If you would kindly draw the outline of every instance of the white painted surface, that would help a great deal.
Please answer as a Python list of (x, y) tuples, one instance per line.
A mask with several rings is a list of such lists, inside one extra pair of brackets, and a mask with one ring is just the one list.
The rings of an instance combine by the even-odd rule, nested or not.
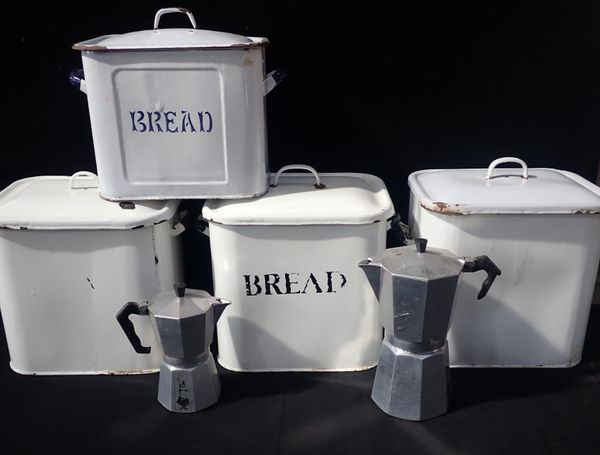
[[(410, 176), (411, 196), (409, 222), (413, 236), (427, 238), (432, 247), (443, 248), (464, 256), (487, 254), (502, 271), (485, 299), (477, 301), (476, 296), (481, 280), (480, 274), (464, 274), (459, 282), (449, 336), (451, 365), (455, 366), (508, 367), (566, 367), (575, 365), (580, 361), (600, 254), (600, 216), (597, 212), (600, 188), (569, 172), (546, 169), (530, 169), (530, 176), (524, 187), (520, 177), (509, 177), (489, 192), (484, 181), (479, 182), (481, 192), (473, 191), (476, 180), (470, 177), (476, 173), (485, 175), (486, 169), (465, 171), (447, 170), (421, 171)], [(477, 214), (457, 215), (447, 212), (435, 213), (417, 194), (430, 194), (436, 202), (456, 203), (463, 213), (471, 213), (464, 207), (477, 205)], [(493, 194), (488, 206), (485, 202), (485, 194)], [(464, 186), (458, 186), (459, 174), (464, 177)], [(597, 213), (571, 213), (585, 209)], [(441, 181), (446, 185), (446, 196), (442, 190)], [(496, 214), (486, 214), (500, 210), (504, 212)]]
[[(43, 214), (48, 208), (33, 204), (32, 181), (53, 186), (62, 182), (63, 192), (69, 194), (69, 177), (24, 179), (0, 193), (0, 219), (4, 220), (7, 213), (19, 206), (20, 214), (26, 220), (28, 209), (31, 220), (22, 225), (28, 229), (0, 228), (0, 305), (13, 370), (23, 374), (130, 374), (157, 371), (160, 364), (161, 350), (153, 335), (148, 318), (131, 318), (143, 343), (152, 346), (152, 354), (140, 355), (135, 352), (116, 321), (116, 314), (126, 302), (149, 299), (160, 292), (171, 288), (180, 275), (180, 258), (172, 218), (154, 225), (145, 209), (123, 210), (118, 204), (100, 200), (97, 189), (77, 190), (77, 195), (94, 193), (101, 204), (115, 205), (122, 213), (140, 211), (149, 224), (137, 229), (114, 227), (117, 219), (112, 211), (102, 212), (109, 215), (103, 228), (98, 225), (99, 215), (94, 222), (86, 223), (83, 215), (67, 220), (71, 209), (81, 203), (76, 195), (73, 205), (57, 196), (64, 204), (62, 211), (59, 201), (52, 202), (52, 192), (40, 195), (40, 201), (45, 200), (55, 210), (56, 218), (72, 225), (53, 228)], [(14, 189), (23, 189), (23, 205)]]
[(523, 178), (523, 169), (504, 169), (496, 168), (491, 177), (487, 178), (488, 169), (450, 169), (417, 171), (409, 176), (409, 184), (417, 199), (430, 210), (443, 213), (474, 214), (547, 213), (600, 212), (600, 188), (579, 176), (570, 172), (552, 169), (538, 168), (529, 169), (528, 178)]
[[(384, 187), (376, 190), (377, 196), (366, 197), (365, 181), (371, 181), (371, 177), (342, 174), (319, 174), (327, 189), (314, 189), (314, 176), (283, 174), (278, 186), (262, 197), (264, 205), (257, 199), (231, 204), (227, 201), (208, 201), (203, 212), (204, 217), (219, 221), (210, 221), (210, 236), (215, 294), (232, 302), (218, 323), (219, 362), (228, 369), (239, 371), (337, 371), (365, 369), (376, 365), (383, 331), (378, 320), (378, 303), (365, 275), (357, 265), (361, 260), (381, 253), (385, 248), (386, 218), (393, 214), (393, 206)], [(270, 295), (266, 294), (265, 275), (278, 285), (279, 293), (270, 285)], [(249, 276), (249, 294), (257, 293), (256, 282), (262, 287), (260, 295), (248, 295), (245, 275)], [(367, 214), (380, 213), (377, 222), (367, 221)], [(247, 218), (253, 212), (260, 217), (255, 224)], [(365, 216), (363, 224), (351, 221), (352, 214), (358, 219)], [(257, 211), (246, 209), (258, 203), (261, 209)], [(310, 277), (311, 272), (319, 285), (320, 293)], [(329, 223), (325, 216), (326, 209), (331, 209)]]
[(123, 209), (119, 204), (99, 198), (97, 179), (96, 175), (86, 172), (78, 172), (71, 177), (59, 176), (42, 176), (22, 179), (11, 184), (0, 193), (0, 226), (15, 229), (50, 229), (54, 230), (75, 229), (129, 229), (142, 225), (150, 225), (172, 219), (178, 206), (178, 201), (150, 201), (135, 204), (135, 209)]
[[(91, 123), (101, 194), (108, 199), (171, 199), (221, 197), (247, 197), (266, 192), (267, 178), (264, 96), (263, 49), (243, 50), (121, 52), (84, 52), (82, 56), (85, 74)], [(151, 132), (148, 111), (153, 121)], [(166, 115), (174, 122), (167, 125)], [(188, 120), (193, 123), (194, 133)]]
[[(76, 43), (73, 47), (78, 50), (100, 51), (108, 51), (174, 49), (205, 49), (226, 48), (254, 45), (266, 45), (269, 41), (265, 38), (249, 37), (223, 32), (197, 29), (195, 18), (191, 12), (183, 8), (164, 8), (156, 12), (153, 29), (114, 35), (107, 35)], [(185, 13), (188, 17), (193, 28), (160, 28), (160, 18), (167, 13)]]
[[(261, 197), (241, 201), (231, 200), (210, 200), (205, 203), (202, 214), (206, 219), (229, 225), (288, 225), (337, 224), (365, 224), (388, 219), (394, 214), (393, 204), (383, 181), (377, 177), (366, 174), (344, 173), (319, 173), (320, 181), (326, 188), (318, 189), (313, 186), (318, 182), (314, 175), (305, 173), (285, 173), (280, 176), (277, 187), (270, 187), (268, 192)], [(276, 174), (270, 180), (275, 183)]]
[[(263, 371), (360, 370), (374, 366), (377, 362), (382, 332), (378, 319), (378, 304), (364, 274), (356, 265), (362, 259), (380, 253), (385, 247), (385, 223), (350, 226), (226, 226), (210, 222), (210, 234), (215, 294), (232, 301), (217, 325), (219, 349), (219, 362), (228, 369), (239, 371)], [(285, 292), (285, 273), (290, 274), (290, 291), (298, 294), (278, 295), (272, 290), (272, 295), (265, 295), (264, 274), (279, 274), (279, 288)], [(261, 295), (247, 296), (244, 275), (260, 277)], [(338, 273), (332, 274), (332, 287), (335, 292), (327, 292), (327, 271), (342, 273), (348, 282), (341, 288), (342, 279)], [(314, 274), (323, 292), (317, 294), (314, 284), (308, 281), (310, 272)], [(252, 284), (250, 292), (256, 292), (256, 287)]]
[(243, 198), (263, 194), (267, 187), (267, 155), (265, 113), (265, 76), (264, 47), (269, 41), (210, 31), (191, 29), (157, 29), (99, 38), (73, 46), (81, 50), (101, 195), (110, 200), (193, 199), (212, 198)]

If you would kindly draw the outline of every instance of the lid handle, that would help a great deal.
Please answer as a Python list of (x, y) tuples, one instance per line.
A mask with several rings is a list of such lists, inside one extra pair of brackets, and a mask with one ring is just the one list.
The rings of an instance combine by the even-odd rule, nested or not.
[(522, 166), (522, 178), (527, 179), (528, 177), (528, 167), (526, 163), (522, 159), (514, 157), (502, 157), (495, 160), (489, 165), (486, 177), (486, 181), (492, 178), (492, 174), (494, 170), (499, 164), (508, 163), (516, 163)]
[[(97, 175), (91, 172), (87, 171), (78, 171), (71, 176), (69, 182), (69, 189), (72, 190), (81, 189), (94, 188), (98, 188), (98, 179)], [(85, 177), (94, 179), (95, 183), (93, 185), (75, 186), (75, 180), (79, 177)]]
[(174, 284), (174, 289), (177, 296), (177, 297), (181, 298), (185, 296), (186, 288), (186, 287), (185, 283), (179, 282), (178, 282)]
[(155, 30), (159, 28), (159, 24), (161, 16), (165, 14), (174, 13), (183, 13), (187, 15), (194, 29), (198, 28), (197, 27), (195, 19), (192, 13), (188, 9), (179, 7), (171, 7), (169, 8), (163, 8), (158, 11), (155, 16), (154, 23), (154, 28)]
[(425, 253), (426, 251), (427, 244), (428, 240), (425, 238), (416, 238), (414, 239), (415, 243), (415, 246), (418, 253)]
[(316, 180), (315, 188), (320, 189), (325, 188), (325, 185), (321, 183), (320, 177), (317, 171), (312, 167), (307, 165), (301, 164), (292, 164), (284, 166), (278, 170), (275, 176), (274, 181), (270, 186), (273, 187), (277, 187), (279, 178), (282, 173), (292, 169), (299, 170), (304, 170), (312, 173)]

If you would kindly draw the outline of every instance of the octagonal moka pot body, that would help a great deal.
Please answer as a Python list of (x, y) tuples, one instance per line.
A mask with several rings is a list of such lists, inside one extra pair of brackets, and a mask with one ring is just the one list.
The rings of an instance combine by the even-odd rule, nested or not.
[(359, 265), (365, 273), (380, 303), (380, 319), (386, 333), (381, 350), (371, 397), (383, 411), (395, 417), (411, 420), (425, 420), (446, 413), (448, 406), (449, 394), (448, 349), (446, 341), (457, 284), (461, 273), (483, 270), (488, 274), (478, 294), (479, 300), (485, 296), (495, 279), (501, 272), (486, 255), (473, 258), (460, 258), (446, 250), (426, 248), (427, 239), (415, 239), (415, 245), (388, 249), (380, 256), (362, 261)]
[(129, 318), (130, 314), (147, 315), (151, 318), (151, 323), (164, 354), (161, 364), (159, 380), (158, 401), (170, 411), (186, 413), (195, 412), (206, 408), (217, 402), (220, 392), (220, 384), (213, 356), (209, 349), (212, 342), (215, 325), (225, 308), (230, 302), (223, 299), (216, 298), (201, 290), (186, 289), (184, 284), (177, 283), (174, 291), (162, 293), (149, 302), (128, 302), (117, 315), (117, 319), (137, 353), (146, 354), (150, 353), (150, 347), (142, 346), (140, 341)]

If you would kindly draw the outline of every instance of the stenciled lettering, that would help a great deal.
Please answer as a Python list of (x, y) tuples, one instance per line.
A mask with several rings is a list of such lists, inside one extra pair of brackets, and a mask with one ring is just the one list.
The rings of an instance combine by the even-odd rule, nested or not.
[[(248, 296), (252, 296), (261, 294), (262, 290), (262, 288), (259, 283), (260, 283), (260, 277), (256, 275), (253, 275), (254, 277), (253, 283), (251, 283), (251, 275), (243, 275), (245, 280), (246, 294)], [(252, 286), (256, 287), (255, 288), (255, 292), (252, 292)]]
[(178, 112), (172, 110), (163, 112), (161, 111), (147, 111), (135, 110), (129, 111), (131, 123), (131, 131), (137, 133), (169, 133), (173, 134), (178, 133), (194, 134), (203, 133), (210, 133), (214, 130), (213, 115), (208, 111), (191, 111), (183, 109)]
[(311, 282), (314, 286), (316, 294), (317, 293), (321, 293), (323, 292), (316, 278), (313, 273), (310, 273), (302, 292), (304, 295), (309, 285)]
[(303, 274), (295, 272), (256, 274), (247, 274), (243, 275), (247, 297), (248, 296), (266, 295), (264, 296), (275, 295), (320, 294), (336, 293), (347, 285), (347, 277), (342, 273), (338, 271), (325, 271), (327, 272), (315, 273), (311, 272)]
[[(201, 132), (205, 132), (209, 133), (212, 131), (213, 127), (213, 122), (211, 113), (207, 111), (208, 112), (198, 112), (199, 131)], [(208, 125), (205, 129), (205, 119)]]
[[(282, 294), (282, 293), (277, 284), (279, 283), (280, 279), (280, 278), (278, 274), (264, 274), (265, 295), (270, 295), (272, 294), (271, 289), (273, 289), (274, 290), (276, 294)], [(271, 282), (269, 277), (273, 277), (273, 281)]]
[(291, 272), (293, 273), (286, 273), (284, 274), (285, 278), (285, 287), (286, 291), (285, 294), (299, 294), (301, 290), (293, 291), (292, 290), (292, 285), (297, 284), (298, 284), (298, 281), (292, 281), (291, 277), (292, 275), (299, 276), (299, 273), (295, 273)]
[(189, 128), (191, 133), (192, 132), (196, 132), (196, 130), (192, 122), (190, 112), (182, 110), (181, 112), (183, 115), (183, 120), (181, 126), (181, 132), (187, 132), (187, 128)]
[(168, 111), (164, 113), (164, 117), (166, 122), (166, 131), (171, 133), (175, 133), (179, 131), (178, 130), (176, 126), (173, 130), (170, 126), (175, 124), (175, 119), (176, 113), (173, 111)]
[(346, 277), (342, 274), (340, 272), (334, 271), (328, 271), (327, 273), (326, 271), (327, 277), (327, 292), (330, 293), (335, 293), (336, 291), (334, 288), (334, 279), (333, 281), (334, 274), (337, 274), (341, 278), (340, 283), (340, 288), (342, 288), (346, 285), (347, 281)]
[(148, 128), (144, 120), (145, 115), (143, 111), (130, 111), (130, 113), (132, 124), (132, 131), (139, 132), (146, 132)]

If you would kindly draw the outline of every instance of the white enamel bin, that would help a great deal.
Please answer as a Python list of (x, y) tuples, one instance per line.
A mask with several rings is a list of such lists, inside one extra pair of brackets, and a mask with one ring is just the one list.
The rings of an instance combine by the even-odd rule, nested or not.
[[(392, 202), (383, 182), (373, 175), (340, 173), (317, 174), (314, 169), (299, 164), (283, 167), (272, 179), (272, 186), (265, 196), (243, 201), (208, 200), (203, 209), (203, 218), (208, 219), (215, 294), (232, 301), (217, 325), (219, 361), (225, 368), (238, 371), (342, 371), (366, 369), (376, 365), (382, 337), (382, 329), (378, 320), (378, 303), (364, 274), (357, 265), (362, 259), (382, 253), (386, 245), (386, 222), (394, 213)], [(281, 174), (285, 170), (299, 168), (312, 172)]]
[(0, 192), (0, 305), (12, 370), (22, 374), (131, 374), (158, 371), (162, 354), (155, 339), (148, 318), (136, 318), (133, 322), (144, 344), (152, 347), (151, 354), (141, 356), (135, 352), (122, 332), (115, 315), (126, 302), (145, 300), (172, 287), (180, 277), (180, 261), (176, 237), (183, 229), (175, 220), (177, 200), (147, 203), (114, 203), (99, 198), (96, 176), (83, 172), (72, 177), (44, 176), (19, 180)]
[[(154, 29), (115, 35), (103, 36), (75, 44), (73, 48), (81, 51), (83, 70), (71, 72), (70, 81), (87, 94), (101, 196), (110, 200), (195, 199), (214, 198), (244, 198), (264, 193), (267, 188), (268, 172), (264, 97), (283, 76), (279, 70), (265, 76), (264, 50), (269, 40), (198, 29), (193, 14), (182, 8), (165, 8), (156, 13)], [(158, 28), (164, 13), (187, 13), (193, 28)]]
[[(542, 168), (528, 168), (524, 161), (513, 157), (496, 159), (487, 169), (446, 169), (418, 171), (408, 176), (411, 195), (409, 220), (412, 236), (427, 238), (432, 247), (442, 248), (465, 255), (487, 254), (502, 271), (485, 299), (477, 302), (476, 295), (481, 277), (471, 274), (464, 276), (458, 286), (449, 336), (451, 365), (467, 367), (570, 367), (580, 362), (600, 254), (600, 188), (576, 174), (561, 170)], [(495, 169), (502, 162), (515, 162), (521, 168)]]

